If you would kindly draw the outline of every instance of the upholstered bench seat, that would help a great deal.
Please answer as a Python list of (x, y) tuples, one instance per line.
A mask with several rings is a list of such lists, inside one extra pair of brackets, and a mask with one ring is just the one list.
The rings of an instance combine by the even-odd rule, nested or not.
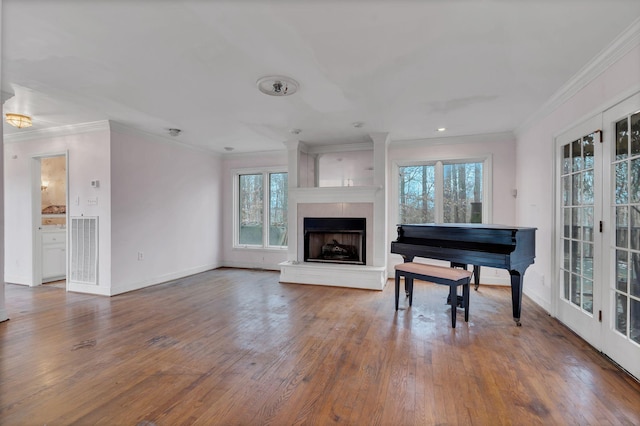
[(469, 284), (472, 273), (463, 269), (457, 269), (419, 263), (409, 262), (395, 265), (395, 307), (398, 311), (400, 287), (400, 278), (404, 276), (405, 282), (405, 286), (409, 299), (409, 306), (412, 306), (413, 290), (413, 280), (415, 279), (450, 286), (449, 297), (451, 307), (452, 327), (455, 328), (456, 322), (457, 294), (457, 287), (461, 285), (463, 286), (462, 304), (465, 312), (465, 322), (468, 322), (469, 304)]

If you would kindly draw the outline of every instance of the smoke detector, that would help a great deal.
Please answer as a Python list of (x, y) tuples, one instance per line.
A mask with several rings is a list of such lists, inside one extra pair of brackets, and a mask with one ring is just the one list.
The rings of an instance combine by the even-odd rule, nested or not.
[(272, 96), (289, 96), (297, 92), (299, 85), (295, 80), (285, 76), (266, 76), (257, 80), (256, 84), (259, 90), (263, 93)]

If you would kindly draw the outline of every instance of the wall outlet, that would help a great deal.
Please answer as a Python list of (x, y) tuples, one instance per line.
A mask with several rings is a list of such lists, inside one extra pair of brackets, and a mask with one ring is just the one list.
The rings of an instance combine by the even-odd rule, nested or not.
[(137, 260), (140, 261), (142, 261), (144, 259), (144, 255), (143, 252), (138, 252), (137, 256)]

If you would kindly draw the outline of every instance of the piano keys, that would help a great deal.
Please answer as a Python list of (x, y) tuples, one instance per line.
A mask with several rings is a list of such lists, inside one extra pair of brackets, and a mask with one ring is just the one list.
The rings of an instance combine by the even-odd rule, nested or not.
[(520, 327), (523, 281), (523, 277), (527, 267), (535, 262), (535, 228), (482, 224), (398, 224), (398, 238), (391, 243), (391, 252), (402, 255), (405, 262), (411, 262), (416, 257), (428, 258), (449, 261), (452, 266), (460, 266), (473, 265), (475, 290), (477, 290), (480, 278), (480, 266), (484, 266), (505, 269), (510, 273), (513, 319)]

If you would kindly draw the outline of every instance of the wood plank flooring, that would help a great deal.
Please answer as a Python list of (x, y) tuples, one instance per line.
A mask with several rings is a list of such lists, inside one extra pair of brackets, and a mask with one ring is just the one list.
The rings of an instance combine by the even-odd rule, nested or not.
[(456, 329), (451, 329), (446, 287), (416, 281), (412, 309), (402, 297), (400, 311), (395, 312), (392, 280), (382, 292), (278, 283), (278, 272), (220, 269), (110, 298), (70, 293), (48, 286), (33, 288), (6, 284), (6, 304), (11, 320), (0, 324), (0, 425), (9, 425), (331, 425), (421, 425), (640, 424), (640, 385), (525, 297), (523, 301), (522, 327), (516, 327), (511, 317), (510, 291), (506, 288), (482, 286), (471, 294), (469, 323), (463, 322), (461, 309)]

